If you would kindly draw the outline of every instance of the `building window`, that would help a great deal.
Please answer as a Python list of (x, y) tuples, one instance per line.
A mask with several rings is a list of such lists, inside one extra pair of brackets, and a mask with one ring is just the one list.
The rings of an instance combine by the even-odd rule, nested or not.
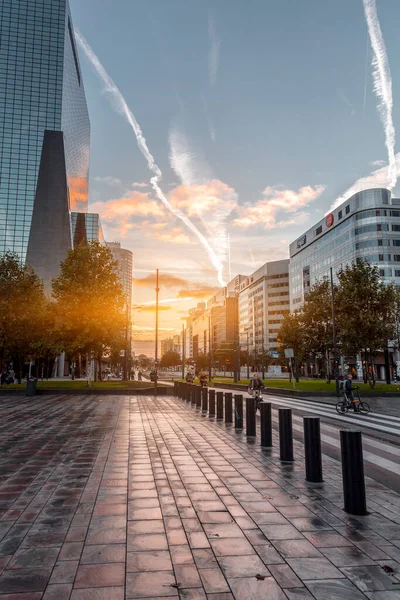
[(322, 225), (320, 225), (316, 230), (316, 234), (317, 236), (321, 234), (322, 232)]
[(348, 214), (349, 214), (350, 210), (350, 205), (347, 205), (345, 208), (345, 213)]
[(400, 246), (400, 240), (396, 239), (394, 239), (392, 240), (393, 246)]
[(339, 221), (341, 218), (342, 220), (342, 211), (343, 210), (339, 211), (338, 216)]
[(400, 277), (400, 270), (396, 269), (395, 272), (395, 277)]
[(71, 44), (73, 53), (74, 59), (79, 85), (81, 85), (81, 79), (78, 60), (77, 53), (75, 45), (75, 41), (72, 26), (71, 20), (69, 18), (68, 20), (68, 27), (70, 39)]

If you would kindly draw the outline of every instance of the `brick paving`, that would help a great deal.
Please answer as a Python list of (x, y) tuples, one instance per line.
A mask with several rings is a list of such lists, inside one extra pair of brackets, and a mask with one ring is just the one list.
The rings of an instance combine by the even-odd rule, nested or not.
[(295, 464), (282, 465), (276, 452), (277, 440), (274, 432), (274, 450), (265, 451), (229, 426), (210, 419), (176, 398), (64, 396), (1, 400), (0, 435), (0, 600), (119, 600), (130, 599), (173, 600), (359, 600), (400, 600), (400, 496), (369, 479), (367, 484), (369, 516), (352, 518), (342, 511), (341, 464), (324, 456), (324, 485), (311, 487), (304, 482), (303, 446), (295, 441)]

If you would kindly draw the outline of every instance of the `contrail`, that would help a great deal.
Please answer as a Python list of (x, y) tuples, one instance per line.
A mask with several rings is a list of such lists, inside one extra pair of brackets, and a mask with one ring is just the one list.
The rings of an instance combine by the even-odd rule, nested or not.
[(162, 173), (149, 150), (145, 138), (139, 125), (135, 117), (126, 102), (124, 97), (112, 79), (107, 73), (100, 61), (81, 33), (77, 30), (75, 30), (77, 41), (99, 76), (103, 82), (105, 91), (109, 93), (113, 96), (117, 110), (123, 116), (124, 116), (132, 128), (135, 134), (139, 148), (147, 162), (149, 170), (154, 174), (150, 181), (157, 197), (163, 204), (171, 214), (180, 219), (193, 234), (197, 237), (204, 247), (210, 257), (211, 261), (217, 272), (219, 284), (223, 287), (226, 285), (223, 276), (223, 265), (218, 258), (216, 254), (206, 238), (182, 211), (173, 207), (170, 203), (161, 189), (159, 183), (162, 178)]
[(395, 143), (395, 131), (392, 116), (393, 101), (392, 92), (392, 84), (389, 64), (385, 46), (377, 14), (376, 4), (376, 0), (363, 0), (365, 16), (367, 22), (373, 56), (372, 60), (374, 89), (376, 95), (379, 101), (378, 107), (386, 138), (385, 142), (388, 154), (389, 182), (389, 188), (392, 189), (396, 186), (397, 179), (395, 153), (394, 149)]

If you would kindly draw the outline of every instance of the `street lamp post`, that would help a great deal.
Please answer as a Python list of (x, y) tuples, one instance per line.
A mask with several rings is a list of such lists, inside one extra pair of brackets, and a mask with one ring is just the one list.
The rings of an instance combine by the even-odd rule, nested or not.
[(212, 378), (213, 358), (212, 346), (211, 325), (211, 314), (208, 319), (208, 327), (209, 347), (209, 382), (211, 382)]
[(339, 389), (338, 358), (337, 344), (336, 333), (336, 327), (335, 304), (335, 298), (333, 280), (333, 271), (331, 266), (330, 271), (331, 294), (332, 314), (332, 327), (333, 335), (334, 357), (334, 375), (336, 383), (336, 395), (339, 397), (340, 394)]
[(185, 377), (185, 361), (186, 357), (185, 354), (186, 350), (185, 345), (185, 327), (183, 323), (182, 328), (182, 378), (184, 381)]
[(158, 311), (159, 289), (159, 271), (157, 268), (156, 273), (156, 313), (155, 336), (155, 365), (154, 374), (155, 372), (154, 379), (154, 395), (157, 396), (158, 391), (157, 384), (158, 374), (157, 370), (158, 366)]
[(247, 379), (251, 378), (250, 377), (249, 356), (249, 333), (247, 329), (246, 333), (247, 337)]

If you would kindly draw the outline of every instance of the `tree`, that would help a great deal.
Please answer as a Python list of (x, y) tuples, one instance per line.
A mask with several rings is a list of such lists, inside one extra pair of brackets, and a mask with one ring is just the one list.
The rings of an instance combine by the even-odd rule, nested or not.
[(97, 241), (81, 243), (68, 253), (67, 257), (61, 264), (61, 273), (53, 282), (53, 295), (56, 301), (60, 336), (64, 349), (69, 357), (77, 359), (80, 354), (97, 358), (99, 368), (101, 372), (101, 360), (104, 355), (108, 355), (114, 350), (126, 349), (126, 340), (128, 323), (127, 304), (119, 278), (118, 262), (114, 261), (111, 252)]
[(301, 318), (304, 330), (304, 336), (305, 354), (312, 356), (314, 362), (321, 361), (328, 379), (330, 379), (331, 373), (329, 355), (333, 348), (333, 334), (332, 315), (331, 292), (330, 282), (325, 279), (313, 285), (306, 298), (304, 306), (301, 312)]
[(39, 348), (48, 346), (47, 328), (49, 303), (45, 296), (41, 281), (29, 265), (23, 265), (16, 254), (8, 252), (0, 258), (0, 367), (4, 361), (8, 362), (12, 361), (18, 381), (20, 381), (25, 360), (36, 356)]
[(354, 355), (360, 354), (363, 359), (363, 373), (365, 382), (369, 381), (371, 386), (375, 386), (375, 379), (373, 365), (375, 352), (387, 348), (388, 341), (395, 336), (395, 303), (396, 291), (393, 285), (386, 286), (380, 279), (379, 270), (376, 266), (372, 266), (367, 261), (359, 260), (341, 269), (337, 274), (339, 285), (335, 298), (337, 305), (337, 311), (340, 334), (339, 338), (343, 354)]
[(179, 353), (172, 351), (167, 351), (162, 357), (160, 362), (160, 366), (163, 367), (173, 367), (178, 365), (181, 364), (181, 359)]
[(280, 348), (283, 358), (284, 356), (284, 350), (291, 348), (294, 350), (295, 364), (294, 373), (297, 383), (299, 379), (299, 366), (304, 359), (306, 355), (304, 323), (301, 311), (297, 311), (285, 314), (278, 336), (280, 343)]

